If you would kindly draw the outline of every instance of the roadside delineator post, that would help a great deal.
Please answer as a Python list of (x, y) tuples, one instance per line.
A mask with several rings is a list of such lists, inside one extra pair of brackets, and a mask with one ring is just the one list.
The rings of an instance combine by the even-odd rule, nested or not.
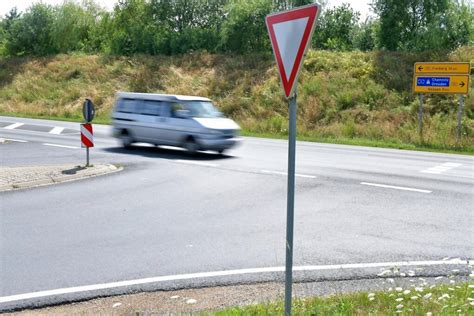
[(81, 147), (86, 148), (86, 167), (90, 167), (89, 158), (89, 148), (94, 147), (93, 138), (93, 127), (90, 123), (93, 119), (95, 115), (95, 109), (93, 104), (91, 100), (86, 98), (83, 104), (83, 108), (82, 110), (85, 123), (80, 125), (81, 143)]
[(294, 210), (295, 190), (295, 169), (296, 137), (296, 112), (297, 108), (296, 95), (297, 80), (305, 54), (309, 46), (315, 26), (315, 22), (321, 7), (317, 4), (311, 4), (289, 10), (268, 15), (266, 18), (266, 23), (279, 72), (285, 96), (289, 101), (289, 135), (288, 168), (287, 207), (286, 250), (285, 283), (285, 315), (291, 315), (292, 286), (293, 248)]

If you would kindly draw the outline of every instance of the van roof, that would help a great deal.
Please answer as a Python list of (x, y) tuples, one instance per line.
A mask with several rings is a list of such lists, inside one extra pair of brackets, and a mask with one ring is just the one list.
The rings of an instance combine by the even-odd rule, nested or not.
[(123, 92), (119, 92), (116, 94), (117, 98), (131, 98), (138, 99), (153, 100), (170, 101), (174, 101), (178, 100), (183, 101), (212, 101), (209, 99), (204, 97), (194, 96), (175, 95), (165, 94), (143, 93)]

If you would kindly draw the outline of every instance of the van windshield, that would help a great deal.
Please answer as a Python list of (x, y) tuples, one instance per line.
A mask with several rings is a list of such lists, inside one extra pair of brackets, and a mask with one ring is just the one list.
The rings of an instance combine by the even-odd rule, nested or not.
[(184, 106), (183, 110), (188, 110), (189, 112), (189, 116), (193, 117), (202, 118), (207, 118), (222, 117), (222, 114), (216, 109), (212, 103), (213, 102), (205, 101), (187, 101), (182, 103)]

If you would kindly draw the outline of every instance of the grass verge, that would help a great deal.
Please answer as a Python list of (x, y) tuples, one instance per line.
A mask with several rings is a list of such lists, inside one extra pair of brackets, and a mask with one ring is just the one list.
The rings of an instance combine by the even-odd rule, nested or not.
[[(336, 295), (324, 298), (295, 299), (292, 308), (293, 315), (411, 315), (474, 315), (474, 283), (464, 283), (456, 285), (452, 284), (427, 287), (416, 287), (411, 289), (391, 288), (387, 292), (360, 293), (341, 295)], [(220, 316), (235, 315), (284, 315), (284, 302), (280, 302), (254, 305), (243, 307), (238, 307), (217, 311), (214, 315)]]

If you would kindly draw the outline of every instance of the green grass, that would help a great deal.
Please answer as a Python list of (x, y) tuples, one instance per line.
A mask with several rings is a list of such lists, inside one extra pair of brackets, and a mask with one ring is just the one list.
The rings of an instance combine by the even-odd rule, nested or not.
[[(294, 300), (292, 310), (294, 315), (418, 315), (452, 315), (474, 315), (474, 308), (473, 304), (474, 290), (472, 283), (470, 288), (468, 283), (462, 284), (442, 285), (431, 288), (427, 287), (415, 289), (415, 288), (388, 291), (384, 292), (347, 294), (320, 298), (298, 299)], [(284, 315), (284, 304), (281, 302), (271, 303), (232, 308), (211, 313), (216, 316), (259, 315)]]
[[(216, 55), (205, 53), (192, 53), (180, 56), (103, 56), (79, 54), (61, 55), (38, 58), (22, 58), (0, 59), (0, 114), (77, 121), (82, 121), (81, 107), (85, 97), (91, 98), (97, 107), (95, 123), (108, 123), (115, 93), (119, 91), (129, 91), (197, 95), (210, 97), (225, 114), (240, 123), (246, 134), (279, 138), (287, 137), (288, 106), (283, 94), (274, 60), (270, 53), (244, 56)], [(421, 150), (467, 153), (474, 152), (474, 88), (465, 102), (462, 126), (462, 142), (456, 142), (456, 127), (457, 99), (451, 96), (430, 96), (425, 98), (424, 139), (420, 140), (417, 130), (418, 100), (411, 92), (412, 69), (414, 61), (428, 61), (434, 58), (449, 61), (474, 61), (474, 47), (464, 47), (450, 53), (431, 53), (349, 52), (309, 51), (302, 68), (298, 89), (298, 131), (299, 139), (337, 143)]]

